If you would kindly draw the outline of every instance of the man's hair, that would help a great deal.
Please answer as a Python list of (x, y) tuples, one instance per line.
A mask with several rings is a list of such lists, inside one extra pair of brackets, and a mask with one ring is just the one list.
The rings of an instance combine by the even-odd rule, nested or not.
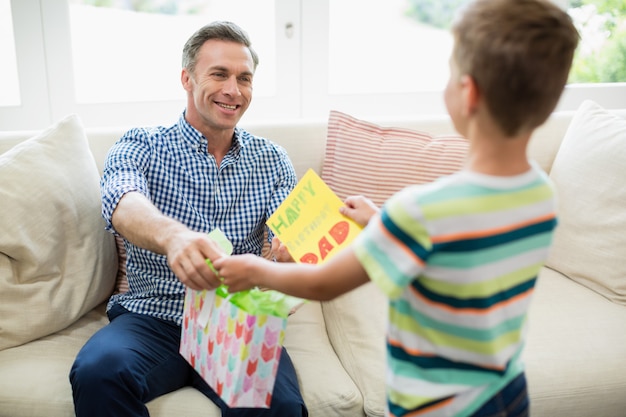
[(469, 75), (474, 79), (491, 115), (505, 134), (512, 136), (531, 130), (544, 123), (556, 106), (566, 83), (579, 36), (570, 17), (562, 9), (546, 0), (476, 0), (468, 5), (451, 29), (455, 39), (453, 58), (459, 69), (461, 75)]
[(196, 65), (198, 52), (205, 42), (212, 39), (235, 42), (246, 46), (249, 50), (253, 60), (255, 71), (259, 61), (258, 55), (251, 46), (251, 42), (246, 32), (234, 23), (226, 21), (216, 21), (206, 25), (199, 29), (188, 39), (183, 48), (182, 61), (182, 66), (187, 69), (190, 73), (193, 73)]

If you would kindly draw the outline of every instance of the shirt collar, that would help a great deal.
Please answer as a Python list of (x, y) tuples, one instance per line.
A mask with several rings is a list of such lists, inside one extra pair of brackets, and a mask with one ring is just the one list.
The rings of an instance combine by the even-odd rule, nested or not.
[[(208, 139), (199, 131), (188, 122), (185, 117), (186, 112), (184, 110), (179, 119), (178, 124), (179, 128), (182, 133), (183, 140), (189, 143), (190, 146), (199, 149), (201, 148), (206, 149), (208, 145)], [(243, 136), (244, 130), (238, 127), (235, 127), (233, 138), (233, 142), (227, 155), (233, 155), (233, 157), (237, 158), (241, 152), (243, 144)]]

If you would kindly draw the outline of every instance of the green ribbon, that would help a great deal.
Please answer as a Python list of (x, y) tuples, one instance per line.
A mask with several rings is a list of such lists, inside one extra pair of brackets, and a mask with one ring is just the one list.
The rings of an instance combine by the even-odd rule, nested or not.
[[(254, 288), (234, 293), (230, 293), (227, 286), (222, 284), (215, 290), (217, 295), (224, 298), (248, 313), (254, 315), (260, 315), (265, 314), (283, 318), (287, 318), (293, 309), (306, 301), (300, 298), (291, 296), (274, 290), (262, 290), (258, 288)], [(231, 255), (233, 248), (232, 244), (221, 230), (217, 227), (207, 235), (216, 242), (225, 253)], [(206, 259), (206, 262), (215, 274), (219, 276), (210, 259)]]

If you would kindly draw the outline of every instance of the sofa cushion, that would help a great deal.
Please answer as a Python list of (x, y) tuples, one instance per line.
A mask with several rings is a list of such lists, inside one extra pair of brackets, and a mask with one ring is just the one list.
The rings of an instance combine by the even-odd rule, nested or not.
[(77, 116), (69, 116), (43, 132), (17, 145), (0, 156), (0, 199), (2, 206), (0, 245), (0, 350), (25, 343), (65, 328), (108, 297), (112, 291), (117, 270), (117, 255), (113, 236), (105, 231), (100, 212), (99, 174), (80, 121)]
[(550, 175), (557, 188), (559, 205), (559, 225), (555, 233), (554, 242), (547, 265), (574, 280), (594, 290), (615, 302), (626, 305), (626, 262), (619, 254), (626, 254), (626, 188), (623, 183), (626, 176), (626, 120), (604, 109), (592, 101), (585, 101), (573, 117), (554, 162)]
[(380, 417), (385, 416), (386, 395), (386, 361), (385, 356), (386, 350), (385, 337), (387, 318), (387, 299), (384, 295), (374, 284), (370, 282), (333, 300), (321, 303), (328, 336), (343, 366), (363, 395), (363, 412), (369, 417)]
[(347, 416), (363, 416), (363, 404), (364, 400), (359, 389), (342, 365), (329, 340), (326, 329), (324, 316), (319, 302), (310, 301), (305, 303), (293, 314), (289, 316), (285, 334), (284, 344), (293, 362), (303, 396), (311, 417), (316, 416), (334, 417)]
[(626, 308), (610, 301), (606, 298), (560, 273), (548, 268), (543, 268), (538, 278), (529, 312), (527, 341), (523, 354), (531, 399), (531, 417), (556, 417), (623, 416), (626, 409), (626, 381), (624, 370), (624, 357), (626, 350), (626, 334), (623, 330), (626, 322)]
[[(458, 170), (462, 167), (468, 148), (468, 141), (457, 135), (435, 135), (405, 128), (387, 127), (361, 120), (337, 111), (331, 111), (329, 118), (326, 155), (321, 177), (342, 199), (350, 195), (363, 194), (380, 206), (393, 194), (408, 185), (425, 183)], [(387, 299), (371, 282), (336, 299), (322, 303), (328, 335), (343, 365), (362, 392), (366, 416), (383, 416), (385, 411), (385, 342), (384, 337), (387, 319)]]
[(379, 205), (396, 192), (410, 184), (419, 184), (432, 181), (441, 176), (456, 171), (462, 167), (468, 148), (468, 142), (459, 135), (433, 135), (425, 132), (396, 127), (386, 127), (358, 119), (346, 114), (332, 110), (329, 116), (326, 150), (321, 176), (341, 199), (353, 194), (363, 194)]
[(71, 385), (69, 379), (70, 369), (78, 352), (90, 336), (109, 321), (104, 313), (105, 305), (104, 303), (89, 312), (65, 329), (26, 344), (0, 351), (0, 412), (0, 416), (22, 417), (45, 416), (74, 416)]

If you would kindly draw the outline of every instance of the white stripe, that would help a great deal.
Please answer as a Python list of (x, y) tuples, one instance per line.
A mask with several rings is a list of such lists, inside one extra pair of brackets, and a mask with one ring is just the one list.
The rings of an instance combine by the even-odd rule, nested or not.
[(519, 349), (525, 333), (525, 325), (520, 334), (520, 342), (514, 343), (497, 352), (486, 355), (457, 348), (448, 346), (436, 345), (414, 333), (404, 331), (396, 327), (391, 322), (388, 332), (390, 338), (399, 341), (404, 348), (411, 350), (418, 350), (423, 353), (436, 355), (453, 361), (466, 363), (477, 366), (492, 367), (504, 367)]
[(509, 304), (501, 306), (499, 310), (484, 314), (472, 314), (465, 311), (455, 312), (445, 308), (438, 308), (431, 304), (426, 304), (414, 297), (410, 290), (405, 289), (401, 298), (405, 301), (415, 310), (427, 317), (440, 322), (473, 329), (488, 329), (497, 325), (513, 317), (517, 317), (526, 313), (532, 299), (532, 295), (528, 296)]
[(531, 250), (494, 262), (479, 265), (468, 268), (453, 268), (428, 265), (423, 273), (424, 276), (441, 281), (457, 284), (468, 284), (480, 282), (486, 282), (501, 276), (524, 268), (528, 266), (539, 264), (543, 264), (548, 254), (549, 248), (545, 247), (541, 247), (536, 249)]
[[(429, 220), (429, 228), (433, 236), (445, 235), (451, 232), (456, 234), (469, 232), (481, 231), (487, 229), (493, 229), (501, 227), (508, 227), (512, 225), (512, 220), (518, 223), (544, 216), (555, 211), (553, 200), (543, 200), (529, 205), (520, 206), (509, 210), (479, 213), (472, 213), (464, 215), (455, 215), (451, 217), (447, 217)], [(485, 198), (490, 197), (485, 194)]]

